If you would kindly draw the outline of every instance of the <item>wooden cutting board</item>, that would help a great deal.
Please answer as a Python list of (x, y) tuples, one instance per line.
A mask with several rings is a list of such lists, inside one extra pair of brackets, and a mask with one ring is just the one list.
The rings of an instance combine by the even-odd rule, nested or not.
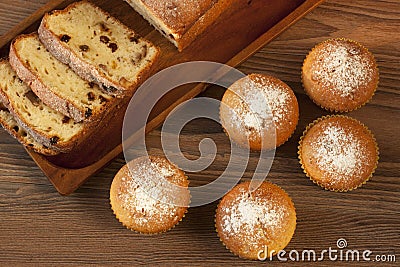
[[(205, 32), (191, 45), (181, 53), (127, 4), (121, 0), (92, 0), (92, 2), (105, 10), (141, 35), (160, 47), (161, 55), (152, 73), (179, 63), (191, 61), (213, 61), (227, 64), (233, 67), (239, 65), (295, 22), (317, 6), (324, 0), (293, 0), (289, 1), (273, 0), (237, 0), (237, 6), (231, 11), (225, 12), (212, 27)], [(91, 176), (99, 171), (122, 152), (121, 137), (122, 124), (129, 98), (125, 100), (125, 104), (118, 109), (110, 112), (111, 116), (103, 120), (96, 131), (83, 142), (83, 144), (69, 153), (51, 157), (46, 157), (27, 149), (29, 154), (56, 188), (61, 195), (68, 195), (74, 191)], [(194, 97), (204, 90), (205, 84), (190, 84), (175, 89), (163, 97), (153, 110), (145, 131), (150, 131), (159, 126), (174, 107), (183, 102)], [(75, 1), (69, 0), (53, 0), (0, 38), (0, 56), (7, 57), (10, 41), (19, 34), (32, 32), (37, 30), (43, 14), (54, 9), (61, 9)]]

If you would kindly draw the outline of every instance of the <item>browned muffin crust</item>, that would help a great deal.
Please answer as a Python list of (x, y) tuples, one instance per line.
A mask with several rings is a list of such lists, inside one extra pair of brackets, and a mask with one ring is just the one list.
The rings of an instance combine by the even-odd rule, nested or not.
[(299, 109), (297, 100), (291, 88), (286, 84), (280, 80), (271, 76), (260, 74), (250, 74), (231, 85), (223, 96), (220, 111), (220, 117), (222, 125), (228, 135), (234, 142), (243, 147), (249, 147), (253, 150), (265, 150), (272, 149), (281, 145), (287, 141), (296, 129), (299, 117)]
[(286, 192), (276, 185), (264, 181), (254, 192), (249, 191), (250, 182), (243, 182), (235, 187), (228, 193), (223, 198), (218, 206), (216, 213), (216, 230), (221, 240), (230, 251), (241, 258), (252, 259), (257, 260), (259, 256), (266, 256), (262, 253), (267, 253), (269, 257), (286, 247), (293, 235), (296, 227), (296, 215), (295, 208), (291, 199)]
[(369, 101), (373, 96), (378, 84), (379, 74), (374, 56), (369, 50), (357, 42), (347, 39), (340, 38), (336, 39), (330, 39), (315, 46), (306, 58), (303, 65), (302, 72), (302, 78), (305, 91), (314, 102), (324, 108), (330, 111), (341, 112), (345, 112), (357, 109)]
[[(180, 222), (187, 211), (187, 206), (176, 206), (167, 201), (171, 195), (167, 195), (162, 185), (167, 181), (181, 187), (178, 191), (170, 194), (178, 194), (185, 204), (189, 204), (188, 180), (183, 171), (171, 163), (164, 157), (157, 157), (151, 156), (149, 161), (144, 157), (138, 158), (130, 162), (121, 169), (116, 175), (111, 186), (110, 193), (110, 201), (112, 209), (118, 220), (127, 228), (141, 233), (150, 234), (162, 233), (172, 228)], [(162, 186), (156, 189), (157, 199), (153, 198), (154, 194), (150, 196), (140, 181), (147, 181), (151, 179), (158, 181), (156, 186)]]
[(358, 121), (350, 117), (338, 116), (328, 116), (317, 120), (311, 124), (307, 128), (300, 142), (299, 151), (300, 162), (306, 174), (316, 183), (327, 190), (344, 192), (354, 189), (360, 186), (364, 183), (371, 177), (377, 166), (378, 160), (378, 148), (374, 137), (367, 127)]

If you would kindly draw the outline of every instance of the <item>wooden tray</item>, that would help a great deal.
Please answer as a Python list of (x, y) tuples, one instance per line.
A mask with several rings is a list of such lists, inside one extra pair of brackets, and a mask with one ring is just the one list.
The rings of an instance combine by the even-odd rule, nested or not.
[[(324, 0), (293, 0), (289, 1), (273, 0), (240, 0), (234, 12), (227, 12), (221, 16), (214, 26), (201, 36), (189, 47), (181, 53), (155, 30), (138, 14), (127, 4), (121, 0), (92, 0), (92, 2), (104, 9), (156, 45), (161, 48), (161, 56), (154, 69), (154, 73), (167, 67), (187, 61), (205, 60), (225, 63), (231, 66), (237, 66), (248, 58), (319, 4)], [(56, 188), (60, 194), (67, 195), (73, 192), (92, 175), (99, 171), (122, 152), (121, 137), (122, 124), (126, 107), (129, 102), (127, 99), (125, 105), (120, 109), (110, 113), (115, 115), (104, 120), (96, 131), (80, 147), (69, 153), (51, 157), (46, 157), (27, 149), (29, 154)], [(145, 131), (150, 131), (159, 126), (173, 108), (184, 101), (194, 97), (204, 90), (206, 85), (202, 84), (178, 87), (164, 97), (153, 110)], [(52, 0), (31, 16), (26, 19), (9, 32), (0, 38), (0, 56), (7, 57), (10, 41), (19, 34), (36, 31), (44, 13), (54, 9), (61, 9), (75, 1), (69, 0)]]

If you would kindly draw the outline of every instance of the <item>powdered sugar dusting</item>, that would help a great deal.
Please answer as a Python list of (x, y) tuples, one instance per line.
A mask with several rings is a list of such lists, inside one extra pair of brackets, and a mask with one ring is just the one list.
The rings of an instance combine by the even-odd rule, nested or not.
[(291, 96), (286, 88), (282, 85), (263, 76), (259, 75), (250, 75), (240, 80), (231, 86), (229, 90), (233, 91), (240, 98), (240, 104), (233, 108), (229, 122), (231, 127), (236, 128), (244, 127), (248, 132), (253, 131), (259, 132), (263, 129), (279, 125), (282, 121), (286, 119), (289, 108), (287, 103), (291, 100)]
[(317, 161), (316, 162), (320, 169), (327, 172), (333, 179), (333, 183), (343, 182), (352, 177), (360, 174), (363, 163), (366, 159), (365, 152), (365, 148), (361, 143), (359, 139), (355, 137), (352, 133), (344, 130), (338, 123), (330, 122), (312, 146)]
[(169, 177), (173, 176), (176, 172), (170, 165), (164, 166), (166, 165), (157, 164), (153, 162), (151, 162), (151, 168), (152, 168), (156, 170), (160, 173), (162, 177)]
[(366, 85), (372, 81), (374, 71), (372, 62), (368, 55), (364, 53), (358, 44), (344, 40), (333, 40), (322, 44), (316, 51), (315, 60), (312, 65), (311, 79), (332, 91), (335, 94), (341, 97), (352, 97), (356, 90), (360, 87)]
[(213, 6), (217, 0), (204, 0), (200, 1), (196, 0), (165, 0), (161, 1), (153, 0), (141, 0), (158, 18), (162, 20), (168, 28), (173, 29), (173, 32), (181, 35), (185, 33), (190, 27), (194, 23), (205, 14), (205, 12)]
[(246, 190), (242, 188), (240, 194), (231, 207), (227, 207), (223, 210), (224, 214), (222, 218), (222, 226), (228, 237), (233, 237), (239, 235), (244, 239), (243, 241), (247, 243), (254, 244), (263, 240), (270, 234), (268, 233), (274, 234), (277, 230), (281, 228), (283, 220), (286, 216), (286, 210), (281, 206), (269, 199), (254, 197)]
[[(182, 176), (177, 174), (177, 171), (172, 166), (153, 161), (148, 165), (148, 161), (144, 161), (131, 168), (131, 175), (122, 177), (121, 182), (121, 189), (118, 196), (124, 209), (128, 210), (137, 225), (142, 225), (142, 226), (150, 222), (160, 222), (169, 221), (172, 219), (178, 219), (178, 211), (180, 207), (168, 203), (168, 195), (172, 192), (163, 190), (165, 188), (169, 181), (177, 184), (182, 181)], [(157, 184), (152, 187), (152, 190), (149, 190), (149, 181), (158, 181)]]

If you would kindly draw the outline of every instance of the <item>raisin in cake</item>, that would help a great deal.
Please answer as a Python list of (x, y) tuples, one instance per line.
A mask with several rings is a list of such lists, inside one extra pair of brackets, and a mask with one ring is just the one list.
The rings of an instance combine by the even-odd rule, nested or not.
[(2, 60), (0, 63), (0, 99), (6, 107), (13, 115), (18, 124), (36, 141), (53, 150), (61, 152), (68, 152), (81, 140), (86, 131), (86, 126), (82, 123), (76, 123), (71, 119), (65, 116), (44, 104), (22, 80), (18, 78), (16, 74), (11, 67), (8, 61)]
[(18, 37), (12, 42), (10, 52), (10, 62), (13, 68), (21, 79), (28, 84), (39, 98), (47, 105), (78, 122), (82, 121), (86, 119), (90, 121), (99, 121), (105, 113), (114, 102), (112, 97), (102, 92), (98, 86), (92, 83), (85, 81), (66, 65), (62, 63), (49, 53), (40, 41), (36, 33), (26, 35), (22, 35)]
[(235, 0), (167, 0), (163, 1), (155, 0), (124, 0), (127, 2), (150, 23), (176, 46), (181, 51), (189, 45), (203, 32), (216, 21), (216, 20)]
[(0, 102), (0, 123), (7, 132), (16, 139), (22, 144), (26, 147), (32, 148), (35, 152), (42, 154), (50, 156), (58, 154), (58, 152), (47, 147), (43, 145), (38, 142), (29, 134), (28, 134), (16, 120), (6, 107)]
[(69, 64), (74, 71), (86, 80), (97, 83), (108, 93), (115, 96), (122, 96), (131, 95), (139, 82), (147, 78), (151, 66), (156, 59), (159, 53), (157, 48), (117, 20), (96, 6), (85, 1), (72, 4), (63, 10), (50, 12), (44, 16), (38, 32), (42, 42), (53, 55), (65, 64)]

